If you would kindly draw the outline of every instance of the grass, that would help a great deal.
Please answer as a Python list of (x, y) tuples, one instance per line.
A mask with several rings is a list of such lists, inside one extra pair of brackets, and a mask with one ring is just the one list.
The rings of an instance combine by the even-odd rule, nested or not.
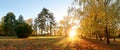
[(32, 36), (28, 38), (34, 38), (32, 39), (37, 38), (58, 38), (62, 36)]
[[(120, 38), (116, 38), (116, 42), (120, 42)], [(112, 38), (112, 40), (113, 40), (113, 39)]]
[(0, 37), (0, 50), (115, 50), (113, 49), (118, 50), (120, 50), (120, 45), (117, 45), (113, 43), (114, 44), (108, 45), (104, 42), (98, 40), (92, 39), (85, 39), (75, 38), (75, 40), (70, 39), (65, 37), (57, 36), (36, 36), (38, 37), (33, 36), (28, 38), (24, 38), (20, 39), (21, 38), (17, 39), (16, 37), (11, 37), (13, 36), (9, 37)]
[(0, 36), (0, 39), (17, 39), (17, 36)]

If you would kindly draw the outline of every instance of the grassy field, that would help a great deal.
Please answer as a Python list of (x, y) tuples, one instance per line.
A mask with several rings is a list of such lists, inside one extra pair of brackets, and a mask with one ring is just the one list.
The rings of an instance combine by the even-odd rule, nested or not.
[(120, 44), (119, 46), (120, 43), (114, 42), (111, 43), (113, 44), (108, 45), (104, 42), (98, 41), (100, 40), (90, 39), (79, 39), (81, 38), (72, 39), (64, 37), (56, 36), (47, 36), (43, 37), (45, 36), (32, 37), (20, 39), (18, 39), (15, 37), (11, 37), (13, 36), (9, 37), (0, 37), (0, 50), (120, 50)]

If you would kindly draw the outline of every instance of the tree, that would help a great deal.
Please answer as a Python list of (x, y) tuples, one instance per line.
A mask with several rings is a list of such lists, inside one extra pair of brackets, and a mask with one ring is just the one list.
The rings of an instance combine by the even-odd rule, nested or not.
[(42, 32), (45, 31), (45, 23), (48, 12), (49, 11), (45, 8), (44, 7), (42, 11), (39, 15), (38, 13), (38, 19), (40, 26), (39, 24), (39, 29), (41, 29), (41, 34), (45, 34)]
[[(79, 6), (83, 6), (81, 11), (79, 13), (83, 18), (82, 19), (87, 21), (83, 21), (87, 24), (82, 25), (85, 26), (88, 35), (89, 30), (90, 31), (91, 31), (95, 33), (97, 36), (97, 32), (99, 35), (99, 36), (103, 34), (106, 38), (107, 45), (108, 44), (110, 44), (110, 39), (109, 41), (110, 36), (110, 32), (112, 32), (109, 30), (115, 28), (119, 23), (120, 15), (119, 11), (120, 13), (120, 8), (119, 10), (120, 6), (120, 1), (118, 0), (113, 0), (115, 1), (111, 0), (75, 0), (76, 4), (77, 2)], [(101, 29), (102, 27), (104, 31), (101, 33), (98, 33), (99, 30), (99, 32), (103, 31)], [(95, 27), (98, 26), (100, 27)], [(90, 19), (87, 19), (88, 18)]]
[(15, 30), (14, 32), (15, 28), (16, 20), (15, 19), (15, 15), (11, 12), (7, 13), (7, 14), (4, 18), (4, 24), (5, 22), (4, 29), (5, 35), (15, 35)]
[[(53, 14), (54, 13), (49, 12), (49, 10), (45, 8), (44, 7), (40, 13), (39, 13), (37, 18), (36, 18), (34, 22), (35, 22), (34, 27), (35, 30), (40, 30), (38, 31), (42, 33), (39, 34), (44, 34), (42, 35), (48, 34), (52, 35), (52, 31), (54, 26), (55, 26), (55, 20)], [(40, 29), (37, 29), (38, 28)]]
[(69, 34), (70, 29), (71, 29), (74, 24), (74, 22), (70, 19), (73, 19), (69, 16), (65, 16), (63, 20), (60, 21), (60, 26), (61, 24), (62, 30), (63, 32), (65, 37), (67, 37)]
[(58, 26), (57, 31), (57, 35), (64, 36), (64, 32), (62, 31), (64, 31), (62, 26)]
[[(38, 18), (36, 18), (34, 19), (33, 30), (34, 34), (36, 34), (37, 36), (38, 32), (37, 34), (39, 24), (37, 23), (39, 23)], [(39, 31), (40, 33), (40, 30)]]
[(20, 15), (17, 21), (20, 23), (23, 23), (24, 21), (23, 17), (24, 16)]
[(26, 19), (26, 23), (31, 26), (32, 26), (32, 19), (30, 17), (27, 21)]
[[(15, 30), (16, 33), (18, 38), (25, 38), (29, 37), (32, 33), (32, 25), (29, 24), (32, 22), (27, 23), (23, 20), (23, 16), (21, 15), (20, 15), (17, 21), (16, 27)], [(29, 22), (29, 19), (28, 20)], [(31, 20), (30, 19), (30, 21), (31, 21)]]
[(3, 16), (0, 23), (0, 35), (5, 35), (4, 30), (4, 16)]
[(49, 25), (50, 29), (50, 31), (49, 29), (51, 36), (53, 34), (52, 31), (53, 27), (54, 29), (56, 25), (55, 19), (53, 15), (53, 13), (49, 13), (49, 16), (46, 18), (50, 19), (48, 20), (50, 24), (49, 23), (50, 27)]
[(32, 27), (26, 23), (21, 23), (19, 24), (18, 24), (15, 30), (17, 34), (17, 37), (20, 38), (25, 38), (29, 37), (32, 33)]

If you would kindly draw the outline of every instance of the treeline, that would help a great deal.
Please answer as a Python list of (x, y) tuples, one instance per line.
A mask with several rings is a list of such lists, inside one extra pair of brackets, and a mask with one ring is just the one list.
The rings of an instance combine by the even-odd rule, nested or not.
[(54, 30), (56, 23), (55, 25), (55, 20), (53, 16), (53, 13), (51, 13), (47, 10), (49, 9), (43, 8), (42, 12), (38, 14), (38, 17), (34, 20), (34, 24), (32, 21), (32, 19), (24, 20), (23, 16), (21, 14), (17, 20), (16, 17), (13, 12), (10, 12), (6, 14), (6, 15), (1, 18), (0, 25), (0, 35), (3, 36), (17, 36), (19, 38), (25, 38), (30, 36), (31, 35), (49, 35), (47, 34), (52, 35), (53, 34), (55, 29)]
[(23, 17), (21, 14), (17, 20), (16, 17), (14, 14), (15, 13), (10, 12), (8, 13), (4, 16), (1, 18), (0, 25), (0, 29), (1, 27), (0, 31), (0, 35), (5, 36), (17, 36), (19, 38), (23, 38), (28, 37), (31, 33), (32, 35), (32, 25), (30, 25), (27, 23), (26, 22), (23, 18)]

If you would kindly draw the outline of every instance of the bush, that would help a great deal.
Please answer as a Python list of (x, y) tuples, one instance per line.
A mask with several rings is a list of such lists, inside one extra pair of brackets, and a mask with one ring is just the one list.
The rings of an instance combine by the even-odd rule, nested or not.
[(21, 23), (17, 25), (15, 30), (18, 38), (25, 38), (29, 37), (32, 33), (32, 29), (31, 26), (27, 25), (29, 24), (23, 23)]

